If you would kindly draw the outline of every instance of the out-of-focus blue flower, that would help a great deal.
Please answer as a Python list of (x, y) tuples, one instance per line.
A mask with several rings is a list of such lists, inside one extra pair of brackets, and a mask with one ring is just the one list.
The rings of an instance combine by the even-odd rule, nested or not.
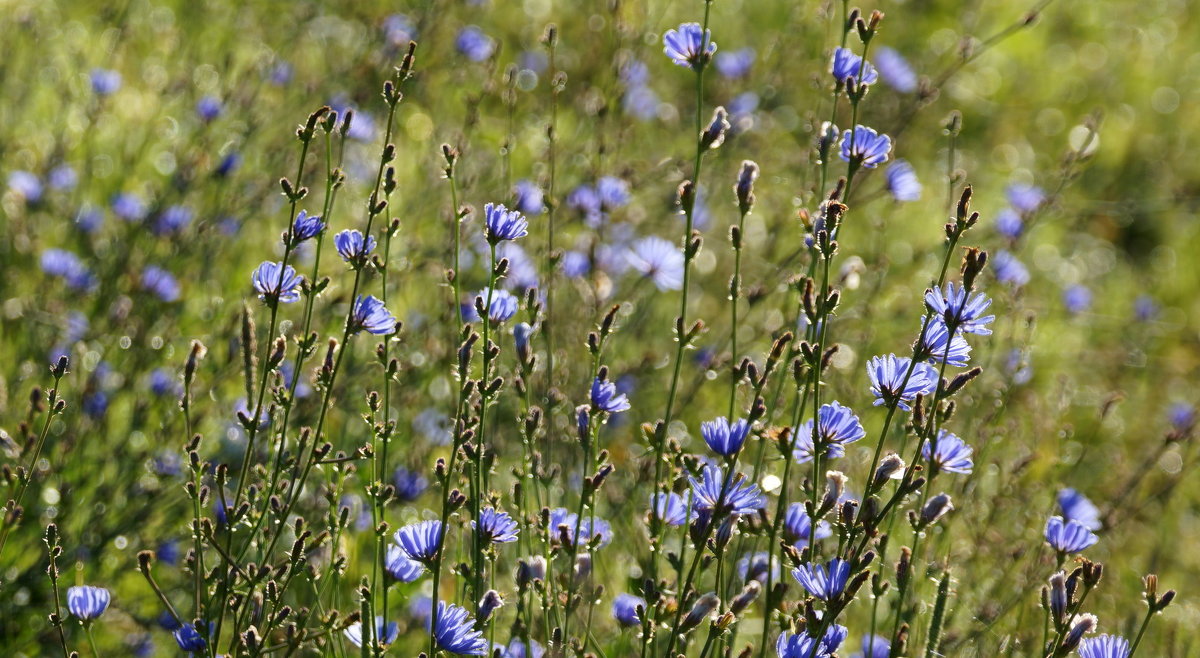
[(881, 77), (886, 84), (903, 93), (911, 93), (917, 90), (918, 84), (918, 76), (904, 57), (894, 49), (885, 46), (878, 49), (875, 55), (875, 64)]
[(87, 290), (95, 285), (95, 278), (90, 271), (78, 258), (73, 252), (54, 248), (44, 250), (41, 255), (40, 261), (43, 272), (48, 275), (63, 278), (72, 289), (79, 290)]
[(363, 330), (376, 335), (388, 335), (395, 332), (397, 320), (386, 308), (381, 300), (369, 295), (364, 297), (360, 295), (355, 301), (350, 320), (351, 334)]
[(485, 542), (496, 543), (508, 543), (517, 541), (519, 530), (517, 522), (508, 514), (490, 507), (480, 510), (478, 521), (472, 521), (472, 528), (479, 533)]
[(487, 237), (490, 243), (498, 243), (505, 240), (515, 240), (528, 235), (528, 222), (518, 210), (509, 210), (505, 205), (488, 203), (484, 207), (484, 211), (487, 229)]
[(112, 198), (111, 207), (115, 215), (123, 220), (133, 222), (140, 221), (146, 217), (147, 209), (145, 202), (139, 197), (131, 193), (123, 192), (117, 194)]
[(668, 30), (664, 35), (664, 53), (675, 63), (680, 66), (695, 68), (699, 67), (717, 51), (717, 44), (711, 40), (711, 31), (703, 29), (699, 23), (683, 23), (676, 29)]
[[(611, 525), (605, 520), (597, 517), (593, 520), (590, 516), (580, 517), (565, 508), (560, 507), (551, 510), (549, 525), (552, 531), (553, 542), (561, 539), (560, 527), (565, 527), (568, 546), (578, 543), (582, 546), (588, 544), (596, 537), (599, 547), (603, 547), (609, 544), (612, 539)], [(575, 534), (578, 526), (578, 540)]]
[(219, 98), (209, 95), (200, 99), (197, 103), (195, 109), (197, 114), (200, 119), (206, 122), (211, 122), (220, 116), (223, 110), (223, 106)]
[(85, 394), (82, 403), (82, 407), (85, 413), (92, 418), (100, 418), (104, 416), (107, 411), (109, 402), (107, 394), (102, 391), (93, 391)]
[(181, 205), (172, 205), (163, 210), (156, 219), (151, 230), (157, 235), (167, 235), (180, 232), (189, 225), (193, 217), (193, 212), (189, 207)]
[(545, 648), (535, 640), (530, 639), (528, 647), (520, 638), (513, 637), (506, 646), (498, 643), (494, 644), (493, 651), (500, 651), (498, 658), (543, 658), (545, 655)]
[(596, 182), (596, 193), (599, 199), (602, 210), (608, 212), (628, 204), (631, 197), (629, 183), (621, 178), (613, 176), (603, 176)]
[[(845, 445), (862, 439), (867, 434), (858, 418), (849, 408), (836, 401), (821, 406), (818, 412), (817, 438), (819, 445), (825, 448), (824, 456), (828, 458), (839, 458), (845, 455)], [(814, 445), (813, 438), (813, 423), (811, 419), (800, 426), (792, 456), (798, 463), (806, 463), (813, 458)]]
[(75, 218), (75, 225), (82, 231), (90, 234), (95, 232), (102, 226), (104, 219), (102, 212), (96, 208), (89, 205), (81, 208)]
[(437, 520), (427, 520), (404, 526), (395, 532), (394, 538), (407, 557), (427, 565), (431, 564), (440, 550), (442, 539), (442, 523)]
[(1012, 254), (1005, 250), (999, 250), (991, 260), (993, 266), (993, 270), (998, 281), (1011, 285), (1018, 288), (1028, 283), (1031, 275), (1025, 265)]
[(71, 614), (83, 621), (90, 621), (97, 618), (103, 614), (109, 605), (111, 598), (110, 592), (106, 588), (91, 586), (75, 586), (67, 589), (67, 607)]
[[(928, 364), (920, 362), (913, 364), (911, 359), (889, 354), (871, 358), (867, 364), (867, 373), (871, 383), (871, 391), (875, 397), (874, 406), (894, 403), (906, 412), (911, 410), (909, 405), (918, 394), (927, 395), (933, 392), (938, 384), (938, 372)], [(909, 376), (909, 368), (913, 370)]]
[(214, 174), (218, 177), (227, 177), (237, 170), (240, 166), (242, 161), (242, 156), (237, 151), (231, 151), (223, 156), (214, 170)]
[(437, 620), (434, 632), (437, 647), (454, 654), (467, 655), (483, 655), (487, 653), (488, 643), (481, 632), (474, 629), (474, 622), (466, 610), (458, 606), (441, 601), (438, 605)]
[(1063, 303), (1067, 310), (1072, 314), (1079, 314), (1088, 311), (1092, 304), (1092, 293), (1090, 289), (1081, 284), (1074, 284), (1065, 289), (1063, 293)]
[(398, 467), (393, 474), (393, 480), (396, 498), (402, 502), (412, 502), (418, 499), (428, 487), (428, 480), (417, 471), (411, 471), (403, 467)]
[[(375, 631), (372, 640), (384, 646), (390, 645), (398, 638), (399, 628), (396, 622), (386, 622), (382, 616), (375, 616)], [(355, 622), (343, 631), (345, 637), (357, 647), (363, 647), (362, 622)]]
[[(496, 289), (490, 292), (490, 306), (489, 302), (489, 291), (485, 289), (478, 292), (472, 299), (480, 299), (486, 308), (489, 319), (494, 325), (506, 322), (515, 315), (519, 307), (519, 299), (504, 289)], [(476, 308), (474, 302), (464, 306), (464, 318), (469, 322), (478, 322), (482, 321)]]
[(912, 166), (905, 159), (896, 159), (885, 171), (887, 189), (897, 201), (906, 202), (917, 201), (921, 198), (922, 187)]
[(157, 368), (150, 373), (150, 389), (153, 394), (160, 396), (170, 393), (175, 383), (175, 378), (166, 368)]
[(1078, 646), (1077, 651), (1079, 658), (1129, 658), (1131, 651), (1129, 642), (1124, 637), (1106, 634), (1102, 634), (1095, 637), (1083, 639)]
[(630, 404), (626, 395), (617, 393), (617, 387), (613, 382), (597, 377), (593, 382), (590, 392), (590, 399), (593, 409), (611, 414), (623, 412), (630, 408)]
[(156, 559), (161, 562), (172, 565), (177, 564), (181, 555), (178, 540), (170, 539), (159, 544), (155, 552)]
[(388, 42), (394, 46), (406, 46), (410, 41), (414, 41), (418, 35), (417, 26), (406, 14), (396, 13), (386, 17), (383, 22), (383, 31)]
[(932, 461), (940, 471), (961, 474), (968, 474), (972, 472), (973, 466), (973, 449), (958, 436), (941, 428), (936, 441), (936, 449), (929, 440), (925, 441), (922, 447), (922, 457), (930, 461), (932, 453)]
[(89, 77), (92, 90), (98, 96), (104, 97), (112, 94), (120, 89), (122, 82), (122, 77), (118, 71), (101, 68), (93, 68), (90, 73)]
[(174, 617), (168, 610), (163, 610), (155, 619), (157, 624), (166, 631), (173, 632), (181, 627), (179, 620)]
[(648, 121), (657, 117), (660, 103), (660, 99), (655, 91), (648, 87), (641, 86), (627, 88), (622, 98), (622, 107), (626, 113), (642, 121)]
[(156, 295), (161, 301), (170, 303), (178, 300), (180, 295), (180, 287), (175, 277), (163, 268), (151, 265), (144, 268), (141, 277), (141, 284), (142, 288)]
[(286, 61), (279, 61), (271, 68), (267, 78), (274, 86), (282, 86), (287, 84), (291, 81), (293, 74), (293, 69), (291, 64)]
[(174, 631), (173, 635), (180, 649), (189, 652), (194, 653), (203, 651), (207, 645), (206, 639), (192, 623), (185, 623)]
[(516, 182), (514, 189), (514, 206), (515, 210), (526, 215), (537, 215), (542, 213), (544, 208), (543, 192), (537, 184), (527, 179), (523, 179)]
[(890, 137), (866, 126), (858, 125), (852, 130), (845, 130), (842, 135), (840, 156), (843, 161), (850, 162), (857, 162), (863, 167), (870, 169), (888, 161), (892, 143)]
[(1191, 429), (1194, 425), (1196, 421), (1196, 410), (1194, 406), (1186, 402), (1177, 402), (1171, 405), (1168, 415), (1169, 421), (1176, 430), (1181, 432), (1185, 432)]
[(743, 555), (737, 562), (735, 566), (740, 578), (744, 581), (757, 580), (765, 584), (768, 579), (768, 572), (770, 573), (772, 582), (779, 582), (780, 574), (780, 564), (769, 551), (760, 551), (753, 554)]
[(1150, 296), (1146, 294), (1141, 294), (1135, 299), (1134, 306), (1135, 317), (1140, 321), (1145, 322), (1152, 320), (1156, 318), (1160, 310), (1156, 301)]
[(628, 264), (636, 270), (652, 280), (660, 291), (677, 290), (683, 286), (684, 255), (674, 243), (656, 236), (649, 236), (636, 242), (629, 251), (627, 257)]
[(1024, 230), (1024, 221), (1019, 213), (1013, 209), (1005, 207), (996, 216), (995, 223), (997, 231), (1003, 236), (1008, 238), (1014, 240), (1021, 236)]
[[(850, 82), (870, 85), (875, 83), (878, 78), (878, 74), (874, 66), (864, 60), (849, 49), (839, 46), (834, 52), (831, 62), (831, 71), (834, 78), (838, 83), (844, 85)], [(861, 83), (859, 76), (861, 70)]]
[[(807, 513), (803, 503), (796, 502), (789, 505), (786, 511), (782, 530), (784, 539), (798, 547), (802, 545), (808, 545), (811, 541), (810, 534), (812, 530), (811, 518)], [(819, 540), (831, 536), (832, 532), (830, 525), (822, 519), (817, 525), (815, 539)]]
[(671, 526), (680, 526), (685, 524), (689, 521), (689, 517), (694, 517), (695, 513), (689, 514), (688, 506), (682, 496), (673, 492), (652, 494), (650, 498), (650, 507), (657, 516), (659, 520)]
[(623, 593), (616, 596), (613, 601), (612, 608), (612, 615), (619, 625), (626, 627), (637, 626), (641, 625), (641, 619), (638, 613), (639, 606), (644, 610), (647, 605), (644, 599), (635, 595), (627, 593)]
[(1072, 488), (1063, 488), (1057, 493), (1056, 500), (1065, 521), (1075, 521), (1083, 525), (1088, 529), (1094, 531), (1099, 530), (1102, 526), (1099, 509), (1083, 494)]
[(824, 601), (828, 601), (840, 595), (848, 582), (850, 573), (850, 563), (839, 558), (835, 558), (826, 565), (810, 563), (801, 566), (793, 570), (792, 575), (805, 589), (809, 594)]
[(427, 408), (416, 415), (412, 422), (413, 429), (429, 441), (437, 445), (449, 445), (452, 440), (452, 422), (449, 416), (438, 409), (432, 408)]
[(7, 181), (9, 189), (17, 193), (29, 204), (34, 204), (40, 201), (43, 195), (43, 185), (39, 178), (34, 174), (27, 171), (18, 170), (10, 173)]
[(586, 184), (581, 184), (572, 190), (568, 195), (566, 201), (568, 206), (582, 213), (591, 222), (592, 216), (599, 217), (601, 214), (601, 200), (599, 195), (593, 186)]
[(881, 636), (875, 635), (866, 635), (862, 638), (861, 645), (861, 651), (851, 654), (851, 658), (888, 658), (890, 653), (890, 645), (887, 639)]
[(982, 335), (989, 335), (993, 332), (986, 326), (995, 320), (995, 315), (983, 315), (990, 306), (991, 301), (983, 292), (972, 292), (950, 281), (945, 284), (944, 289), (934, 288), (927, 291), (925, 295), (926, 304), (934, 313), (938, 314), (947, 327), (954, 326), (957, 332)]
[(935, 315), (929, 319), (928, 327), (925, 327), (923, 341), (919, 333), (918, 338), (919, 344), (916, 351), (919, 359), (928, 360), (940, 364), (943, 360), (949, 365), (959, 367), (965, 367), (969, 361), (971, 348), (961, 333), (956, 331), (951, 339), (947, 328), (940, 317)]
[(526, 253), (524, 249), (514, 242), (504, 242), (499, 246), (498, 255), (509, 260), (509, 268), (505, 277), (502, 281), (516, 290), (521, 291), (539, 287), (539, 272), (538, 263)]
[(718, 516), (748, 514), (765, 507), (766, 499), (756, 485), (749, 483), (744, 475), (738, 474), (728, 478), (727, 485), (725, 474), (720, 467), (707, 466), (703, 469), (701, 478), (689, 478), (692, 487), (694, 504), (698, 510), (710, 512)]
[(47, 182), (52, 189), (61, 190), (70, 189), (75, 187), (78, 181), (78, 176), (74, 168), (67, 164), (61, 164), (56, 166), (47, 173)]
[(735, 455), (740, 451), (746, 439), (750, 432), (751, 426), (744, 418), (731, 423), (723, 416), (711, 421), (706, 421), (701, 424), (701, 434), (708, 447), (718, 454), (727, 457)]
[(325, 224), (321, 216), (315, 215), (310, 215), (304, 210), (300, 210), (293, 223), (291, 235), (294, 244), (300, 243), (318, 236), (325, 228)]
[(737, 95), (726, 106), (732, 119), (733, 126), (732, 130), (736, 132), (748, 128), (752, 121), (752, 113), (758, 109), (760, 102), (760, 98), (758, 94), (752, 91), (748, 91)]
[(278, 302), (291, 303), (300, 300), (300, 287), (303, 280), (302, 276), (298, 275), (293, 267), (289, 265), (285, 266), (280, 262), (264, 261), (254, 272), (252, 276), (253, 286), (258, 293), (261, 300), (268, 303)]
[(715, 56), (714, 63), (717, 70), (723, 77), (731, 79), (739, 79), (747, 76), (755, 61), (755, 49), (746, 47), (735, 51), (723, 52)]
[(495, 41), (486, 35), (478, 26), (468, 25), (460, 30), (455, 41), (458, 52), (474, 62), (483, 62), (493, 55), (496, 46)]
[(1079, 521), (1073, 520), (1064, 521), (1063, 517), (1053, 516), (1048, 521), (1045, 527), (1044, 535), (1047, 542), (1057, 551), (1071, 554), (1078, 553), (1095, 544), (1099, 538), (1085, 525)]
[(587, 254), (580, 251), (573, 250), (564, 253), (560, 263), (563, 274), (569, 278), (578, 278), (583, 276), (589, 272), (591, 268), (591, 264), (590, 259)]
[(374, 236), (365, 236), (356, 229), (348, 229), (337, 233), (334, 237), (335, 249), (347, 263), (358, 264), (365, 262), (366, 257), (374, 250), (376, 243)]
[(1030, 213), (1038, 209), (1046, 200), (1046, 193), (1039, 187), (1022, 183), (1012, 183), (1006, 189), (1006, 195), (1011, 205), (1021, 213)]

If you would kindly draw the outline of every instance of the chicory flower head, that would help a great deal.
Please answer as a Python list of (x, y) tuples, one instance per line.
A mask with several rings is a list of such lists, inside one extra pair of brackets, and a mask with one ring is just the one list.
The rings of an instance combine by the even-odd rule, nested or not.
[(663, 36), (664, 52), (676, 65), (698, 69), (705, 65), (717, 49), (717, 45), (711, 38), (711, 31), (703, 29), (699, 23), (683, 23), (676, 29), (668, 30)]
[(253, 286), (258, 293), (261, 300), (269, 304), (277, 302), (292, 303), (300, 299), (300, 289), (303, 279), (292, 266), (270, 261), (264, 261), (254, 272), (252, 276)]

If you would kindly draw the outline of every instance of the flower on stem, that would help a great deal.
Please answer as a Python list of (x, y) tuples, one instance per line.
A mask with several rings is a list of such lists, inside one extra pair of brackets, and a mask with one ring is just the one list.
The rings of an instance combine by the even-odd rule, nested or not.
[[(597, 548), (607, 546), (612, 540), (611, 525), (603, 519), (587, 516), (581, 517), (562, 507), (551, 510), (550, 515), (550, 526), (553, 541), (564, 539), (568, 546), (589, 544), (594, 538), (598, 541)], [(560, 530), (565, 527), (565, 537)], [(576, 529), (578, 525), (578, 541), (576, 537)]]
[(854, 163), (866, 168), (871, 169), (888, 161), (892, 143), (890, 137), (866, 126), (856, 125), (853, 131), (845, 130), (842, 135), (840, 156), (843, 161)]
[(320, 216), (314, 215), (310, 215), (304, 210), (301, 209), (294, 220), (290, 236), (293, 245), (297, 245), (303, 242), (318, 236), (325, 228), (325, 224)]
[(694, 517), (696, 512), (689, 510), (682, 496), (673, 492), (654, 494), (650, 496), (650, 507), (660, 520), (671, 526), (681, 526), (687, 523), (690, 517)]
[(1085, 525), (1079, 521), (1073, 520), (1064, 521), (1063, 517), (1053, 516), (1047, 522), (1044, 532), (1045, 540), (1057, 551), (1068, 554), (1078, 553), (1095, 544), (1099, 538)]
[(968, 474), (972, 472), (973, 466), (972, 456), (974, 450), (959, 437), (943, 429), (939, 433), (936, 442), (925, 441), (922, 447), (922, 454), (923, 458), (933, 463), (939, 471), (961, 474)]
[(429, 565), (436, 559), (441, 547), (442, 535), (442, 523), (437, 520), (428, 520), (407, 525), (396, 531), (394, 538), (396, 542), (408, 558)]
[(106, 611), (111, 599), (110, 592), (105, 588), (93, 586), (74, 586), (67, 589), (67, 606), (70, 613), (82, 621), (90, 621), (99, 617)]
[(824, 601), (829, 601), (839, 596), (844, 590), (850, 576), (850, 563), (839, 558), (835, 558), (826, 565), (811, 563), (805, 564), (793, 570), (792, 575), (805, 589), (809, 594)]
[(488, 203), (484, 207), (488, 241), (492, 244), (496, 244), (502, 241), (519, 239), (528, 235), (528, 222), (518, 210), (509, 210), (505, 205)]
[(636, 242), (627, 254), (627, 261), (631, 267), (651, 279), (660, 291), (677, 290), (682, 289), (685, 260), (684, 255), (674, 243), (656, 236), (649, 236)]
[(410, 559), (401, 547), (394, 544), (388, 547), (385, 559), (385, 570), (391, 577), (400, 582), (414, 582), (424, 573), (425, 569), (419, 562)]
[[(907, 412), (911, 410), (909, 405), (918, 394), (927, 395), (934, 391), (938, 384), (938, 373), (934, 368), (925, 363), (912, 364), (911, 359), (889, 354), (871, 358), (867, 365), (867, 371), (871, 384), (871, 391), (875, 397), (874, 406), (894, 403), (901, 409)], [(913, 370), (909, 376), (909, 368)]]
[[(878, 80), (878, 72), (869, 62), (865, 62), (862, 57), (857, 55), (847, 48), (837, 47), (834, 52), (831, 62), (831, 71), (835, 80), (841, 85), (849, 83), (868, 85), (873, 84)], [(861, 70), (861, 82), (858, 81)]]
[(355, 229), (346, 229), (334, 235), (334, 244), (336, 250), (346, 262), (357, 268), (362, 266), (368, 255), (375, 249), (376, 241), (372, 235), (365, 236), (359, 231)]
[(440, 601), (438, 605), (437, 621), (436, 626), (433, 630), (437, 647), (451, 653), (463, 655), (486, 655), (488, 648), (488, 644), (482, 633), (474, 628), (474, 620), (471, 619), (467, 610), (456, 605)]
[(1066, 652), (1072, 651), (1080, 645), (1084, 635), (1095, 631), (1098, 624), (1098, 618), (1094, 615), (1088, 613), (1084, 613), (1075, 616), (1071, 623), (1070, 628), (1063, 639), (1060, 646)]
[(637, 626), (641, 625), (642, 621), (638, 611), (639, 606), (644, 611), (647, 605), (645, 599), (632, 594), (622, 593), (615, 597), (612, 604), (612, 615), (619, 625), (626, 627)]
[(193, 653), (203, 651), (207, 645), (206, 639), (192, 623), (185, 623), (174, 631), (173, 635), (178, 645), (181, 650)]
[(835, 653), (848, 635), (848, 628), (834, 623), (824, 634), (821, 638), (813, 638), (806, 633), (794, 634), (785, 631), (779, 637), (776, 643), (776, 650), (779, 658), (827, 658)]
[(485, 289), (478, 292), (474, 297), (475, 303), (464, 306), (464, 318), (469, 322), (481, 322), (479, 308), (486, 307), (488, 317), (491, 324), (501, 324), (512, 318), (519, 309), (519, 299), (506, 290), (502, 289), (491, 290), (489, 306), (489, 291)]
[(971, 349), (961, 332), (956, 331), (953, 337), (949, 337), (949, 331), (939, 315), (929, 318), (929, 322), (924, 332), (924, 339), (919, 335), (915, 350), (918, 359), (939, 363), (943, 361), (948, 365), (959, 367), (965, 367), (969, 361)]
[(845, 455), (845, 445), (859, 440), (866, 436), (866, 432), (859, 420), (848, 407), (844, 407), (837, 400), (822, 406), (818, 411), (817, 441), (815, 446), (813, 440), (813, 423), (811, 419), (802, 424), (796, 439), (796, 446), (793, 451), (793, 456), (799, 464), (811, 461), (816, 450), (823, 449), (827, 458), (839, 458)]
[(591, 405), (595, 410), (611, 414), (622, 412), (630, 409), (630, 404), (626, 395), (618, 393), (616, 384), (606, 379), (596, 377), (591, 387), (590, 395)]
[(744, 581), (756, 580), (765, 584), (769, 572), (773, 582), (779, 582), (780, 570), (779, 562), (775, 559), (773, 554), (766, 551), (759, 551), (752, 554), (748, 553), (739, 558), (735, 567), (740, 578)]
[(303, 277), (297, 274), (292, 266), (270, 261), (265, 261), (257, 267), (252, 276), (253, 287), (259, 294), (259, 299), (268, 304), (279, 302), (286, 303), (292, 303), (300, 299), (300, 289)]
[(727, 479), (721, 468), (714, 466), (705, 466), (701, 478), (689, 477), (693, 492), (693, 499), (698, 510), (712, 512), (720, 516), (727, 514), (737, 515), (748, 514), (765, 507), (767, 501), (757, 486), (748, 482), (745, 475), (739, 474)]
[(697, 69), (702, 68), (717, 50), (717, 44), (711, 40), (711, 31), (703, 29), (699, 23), (690, 22), (682, 24), (676, 29), (668, 30), (663, 36), (664, 52), (676, 65)]
[(1085, 496), (1073, 488), (1064, 488), (1058, 492), (1056, 500), (1065, 521), (1076, 521), (1092, 531), (1099, 530), (1102, 526), (1099, 509)]
[[(389, 645), (395, 641), (399, 634), (399, 628), (396, 622), (386, 622), (382, 616), (375, 616), (375, 632), (373, 637), (376, 642), (383, 646)], [(342, 633), (355, 647), (363, 647), (362, 622), (355, 622), (346, 628)]]
[(721, 146), (724, 141), (726, 133), (731, 127), (727, 117), (728, 117), (725, 107), (719, 106), (714, 110), (712, 118), (709, 124), (700, 135), (700, 140), (702, 148), (715, 149)]
[(472, 527), (475, 531), (480, 533), (484, 541), (492, 543), (507, 543), (517, 541), (517, 536), (519, 532), (518, 524), (507, 513), (498, 511), (491, 507), (486, 507), (480, 511), (478, 521), (472, 521)]
[(927, 290), (925, 294), (925, 301), (930, 310), (939, 316), (947, 327), (953, 326), (957, 332), (982, 335), (989, 335), (993, 332), (986, 326), (994, 321), (995, 315), (983, 315), (991, 305), (991, 301), (983, 292), (972, 292), (961, 286), (956, 286), (952, 281), (945, 284), (944, 289), (934, 288)]
[[(786, 511), (782, 528), (784, 540), (798, 547), (809, 544), (813, 538), (809, 535), (812, 531), (812, 521), (805, 508), (803, 503), (796, 502), (789, 505)], [(824, 539), (832, 535), (831, 527), (826, 521), (820, 520), (817, 524), (815, 536), (816, 540)]]
[(1080, 658), (1128, 658), (1131, 652), (1129, 641), (1122, 637), (1113, 635), (1104, 634), (1082, 640), (1079, 645), (1077, 651)]
[(731, 423), (723, 416), (711, 421), (701, 423), (701, 434), (708, 447), (721, 456), (730, 457), (739, 453), (752, 427), (744, 418)]
[(376, 335), (388, 335), (395, 332), (397, 322), (395, 318), (385, 307), (382, 301), (370, 295), (364, 297), (360, 295), (355, 302), (350, 320), (351, 334), (364, 330)]

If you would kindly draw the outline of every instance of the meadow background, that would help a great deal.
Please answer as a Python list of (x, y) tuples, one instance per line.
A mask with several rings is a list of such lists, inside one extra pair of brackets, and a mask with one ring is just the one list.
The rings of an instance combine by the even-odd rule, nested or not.
[[(547, 343), (534, 339), (539, 368), (529, 378), (532, 400), (547, 412), (536, 445), (561, 473), (543, 487), (549, 503), (575, 508), (580, 464), (573, 409), (587, 401), (593, 370), (585, 339), (613, 304), (621, 305), (603, 360), (632, 405), (598, 433), (616, 470), (600, 492), (595, 512), (613, 524), (614, 543), (594, 551), (594, 582), (601, 585), (589, 649), (612, 657), (637, 655), (636, 629), (620, 630), (608, 614), (613, 595), (637, 588), (646, 557), (647, 450), (641, 424), (661, 419), (670, 381), (678, 298), (619, 262), (635, 239), (656, 235), (678, 244), (685, 231), (675, 189), (690, 174), (695, 150), (694, 75), (663, 56), (662, 33), (703, 16), (704, 2), (688, 1), (173, 2), (0, 2), (5, 51), (0, 65), (0, 351), (0, 452), (11, 498), (47, 415), (30, 393), (52, 387), (49, 366), (65, 353), (71, 364), (58, 389), (66, 409), (51, 420), (19, 523), (6, 517), (0, 567), (0, 648), (13, 657), (59, 654), (44, 535), (52, 521), (61, 537), (60, 584), (107, 586), (114, 602), (93, 630), (103, 655), (176, 655), (176, 641), (159, 625), (163, 606), (136, 567), (138, 551), (156, 551), (155, 577), (170, 601), (191, 611), (188, 432), (177, 401), (192, 340), (208, 346), (192, 386), (192, 420), (204, 460), (238, 469), (246, 444), (236, 413), (254, 395), (243, 380), (243, 308), (253, 313), (262, 350), (270, 314), (249, 284), (260, 261), (279, 260), (291, 210), (278, 179), (296, 177), (300, 148), (294, 132), (320, 106), (356, 112), (348, 135), (332, 137), (331, 160), (345, 172), (322, 247), (322, 274), (332, 279), (313, 307), (318, 351), (302, 369), (294, 426), (317, 423), (321, 390), (308, 378), (329, 337), (340, 338), (354, 278), (333, 250), (332, 233), (365, 225), (389, 114), (380, 92), (415, 39), (416, 60), (395, 114), (394, 194), (375, 228), (399, 220), (387, 265), (387, 307), (405, 325), (387, 347), (399, 365), (387, 415), (396, 422), (389, 464), (423, 475), (431, 487), (385, 509), (390, 529), (439, 513), (443, 493), (434, 476), (456, 400), (454, 308), (487, 283), (484, 203), (513, 203), (518, 180), (532, 181), (555, 205), (555, 248), (594, 265), (579, 277), (547, 264), (548, 212), (532, 214), (516, 275), (552, 287), (553, 372), (546, 374)], [(870, 439), (849, 448), (844, 468), (861, 492), (882, 412), (871, 408), (865, 361), (876, 354), (907, 354), (923, 312), (921, 296), (941, 262), (944, 231), (963, 183), (970, 182), (981, 221), (963, 240), (992, 254), (1007, 249), (1029, 269), (1024, 285), (998, 282), (991, 267), (977, 284), (993, 298), (994, 334), (973, 345), (983, 373), (960, 395), (952, 429), (975, 448), (974, 474), (942, 484), (956, 502), (923, 560), (952, 567), (942, 654), (958, 656), (1039, 655), (1039, 591), (1055, 564), (1041, 537), (1059, 489), (1072, 486), (1097, 504), (1105, 524), (1087, 557), (1105, 563), (1104, 584), (1087, 600), (1105, 632), (1134, 636), (1145, 612), (1143, 575), (1153, 573), (1180, 596), (1150, 627), (1141, 655), (1200, 656), (1193, 584), (1200, 582), (1197, 463), (1192, 427), (1200, 360), (1196, 124), (1200, 119), (1200, 25), (1186, 0), (1067, 2), (881, 0), (859, 7), (886, 14), (871, 48), (892, 47), (925, 79), (917, 92), (877, 83), (862, 103), (858, 121), (889, 134), (924, 186), (920, 201), (896, 202), (887, 191), (882, 167), (857, 177), (840, 239), (836, 340), (842, 347), (824, 377), (825, 387), (862, 417)], [(721, 54), (752, 48), (752, 64), (736, 78), (708, 68), (702, 119), (723, 104), (732, 125), (723, 145), (706, 156), (695, 223), (705, 242), (694, 263), (689, 317), (709, 325), (683, 363), (674, 436), (684, 452), (704, 454), (698, 424), (727, 413), (730, 361), (761, 357), (794, 323), (798, 296), (787, 283), (808, 266), (801, 212), (814, 213), (845, 165), (835, 158), (824, 190), (815, 142), (830, 110), (829, 56), (840, 39), (841, 2), (713, 0), (710, 27)], [(359, 520), (307, 558), (324, 577), (316, 607), (356, 612), (359, 580), (371, 573), (370, 510), (364, 510), (366, 459), (318, 466), (300, 510), (316, 530), (334, 526), (342, 504)], [(348, 455), (372, 439), (364, 397), (383, 384), (375, 336), (356, 337), (334, 390), (323, 438)], [(512, 468), (521, 461), (519, 368), (507, 325), (496, 366), (508, 383), (494, 401), (498, 458), (492, 487), (511, 502)], [(738, 354), (730, 355), (727, 291), (733, 259), (727, 228), (739, 219), (733, 184), (744, 159), (757, 161), (756, 206), (746, 220)], [(401, 624), (390, 655), (413, 656), (427, 647), (420, 613), (408, 604), (431, 591), (427, 578), (394, 587), (388, 618)], [(592, 221), (568, 201), (573, 189), (608, 176), (627, 182), (629, 199)], [(442, 144), (456, 148), (455, 194), (464, 207), (459, 300), (448, 285), (454, 213)], [(512, 574), (522, 554), (512, 545), (501, 551), (496, 588), (509, 598), (493, 623), (503, 644), (518, 612)], [(328, 161), (320, 129), (299, 182), (311, 190), (298, 207), (321, 214)], [(997, 227), (1018, 190), (1033, 184), (1047, 194), (1014, 240)], [(357, 650), (335, 631), (291, 655), (353, 655)], [(757, 603), (726, 650), (758, 645), (762, 606)], [(916, 586), (917, 627), (927, 627), (938, 572)], [(281, 305), (279, 333), (297, 336), (304, 304)], [(846, 656), (857, 648), (869, 602), (853, 605)], [(63, 626), (69, 648), (91, 655), (83, 629), (71, 618)], [(445, 567), (442, 594), (475, 611)], [(553, 70), (543, 41), (549, 24), (558, 26)], [(314, 255), (311, 241), (295, 255), (306, 277)], [(451, 532), (450, 550), (459, 559), (470, 532)], [(97, 69), (119, 73), (119, 84), (97, 88)], [(477, 26), (486, 41), (462, 42), (466, 26)], [(379, 296), (380, 275), (368, 272), (363, 283)], [(945, 134), (952, 113), (962, 121), (955, 137)], [(555, 123), (553, 174), (547, 125)], [(315, 605), (306, 590), (293, 605)], [(836, 123), (850, 123), (844, 100)], [(758, 481), (781, 468), (771, 460)]]

